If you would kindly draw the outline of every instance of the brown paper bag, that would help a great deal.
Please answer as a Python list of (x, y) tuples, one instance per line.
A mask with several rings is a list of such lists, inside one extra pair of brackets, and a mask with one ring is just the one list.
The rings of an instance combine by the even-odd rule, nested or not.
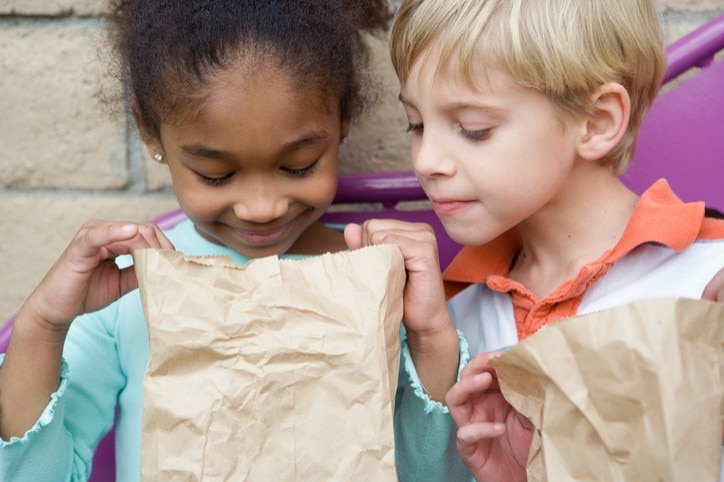
[(493, 360), (504, 396), (516, 409), (530, 418), (536, 429), (528, 463), (528, 481), (718, 481), (724, 421), (724, 305), (697, 300), (656, 299), (636, 302), (616, 308), (553, 323)]
[(396, 481), (393, 435), (393, 403), (397, 382), (400, 350), (399, 333), (405, 275), (403, 259), (397, 246), (376, 246), (354, 251), (296, 260), (281, 260), (275, 257), (254, 260), (241, 268), (225, 258), (189, 257), (174, 251), (144, 250), (134, 254), (143, 307), (149, 328), (151, 355), (145, 378), (141, 473), (143, 480), (306, 481)]

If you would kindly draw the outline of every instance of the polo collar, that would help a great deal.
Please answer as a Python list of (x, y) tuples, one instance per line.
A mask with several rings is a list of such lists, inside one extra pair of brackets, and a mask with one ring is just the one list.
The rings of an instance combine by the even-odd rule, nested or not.
[[(642, 244), (649, 243), (659, 243), (677, 251), (683, 250), (697, 239), (704, 219), (704, 202), (684, 203), (675, 195), (665, 179), (660, 179), (642, 194), (627, 225), (621, 238), (615, 247), (604, 254), (597, 262), (614, 262)], [(450, 297), (470, 283), (483, 283), (491, 275), (507, 276), (515, 255), (520, 251), (522, 244), (518, 231), (514, 228), (490, 242), (480, 246), (466, 246), (456, 256), (445, 270), (442, 276), (446, 282), (446, 292)]]

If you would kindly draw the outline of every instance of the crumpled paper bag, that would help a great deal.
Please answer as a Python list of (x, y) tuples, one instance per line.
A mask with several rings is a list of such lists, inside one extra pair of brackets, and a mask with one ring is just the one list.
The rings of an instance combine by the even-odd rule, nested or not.
[(724, 420), (724, 305), (704, 301), (667, 298), (634, 302), (626, 305), (553, 323), (491, 361), (497, 372), (503, 395), (512, 405), (532, 421), (535, 431), (528, 462), (528, 481), (718, 481)]
[(307, 481), (396, 480), (393, 431), (393, 402), (397, 384), (400, 350), (399, 332), (405, 276), (403, 259), (397, 247), (386, 245), (298, 260), (282, 260), (272, 257), (253, 260), (242, 268), (221, 257), (187, 257), (176, 251), (142, 250), (133, 254), (150, 337), (151, 355), (145, 378), (144, 393), (141, 476), (144, 480)]

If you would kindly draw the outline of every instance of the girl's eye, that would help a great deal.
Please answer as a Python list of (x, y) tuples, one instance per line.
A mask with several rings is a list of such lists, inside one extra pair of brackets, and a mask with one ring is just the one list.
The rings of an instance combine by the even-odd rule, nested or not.
[(209, 177), (199, 173), (196, 174), (200, 181), (204, 183), (214, 187), (219, 186), (230, 180), (234, 175), (234, 173), (230, 173), (224, 176), (220, 177)]
[(313, 163), (303, 168), (298, 169), (292, 168), (282, 168), (281, 170), (288, 175), (292, 177), (304, 177), (312, 173), (318, 165), (318, 161), (314, 161)]
[(474, 142), (477, 142), (485, 140), (490, 137), (491, 132), (490, 128), (486, 129), (474, 130), (467, 130), (461, 127), (460, 132), (462, 136)]
[(410, 123), (407, 128), (406, 131), (407, 133), (411, 133), (415, 135), (421, 135), (423, 132), (423, 124), (421, 123), (417, 124), (413, 123)]

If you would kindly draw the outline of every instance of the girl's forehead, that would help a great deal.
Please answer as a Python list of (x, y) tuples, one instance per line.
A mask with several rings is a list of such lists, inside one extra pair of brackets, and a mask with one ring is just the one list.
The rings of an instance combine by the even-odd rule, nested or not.
[(251, 72), (246, 68), (229, 68), (216, 74), (205, 83), (205, 90), (198, 102), (193, 116), (188, 116), (180, 122), (166, 122), (170, 129), (165, 129), (166, 139), (172, 142), (224, 146), (224, 150), (243, 152), (270, 152), (282, 145), (297, 139), (309, 137), (311, 133), (336, 136), (342, 127), (338, 103), (333, 103), (315, 88), (299, 84), (281, 69), (266, 66)]
[[(300, 82), (295, 74), (277, 66), (271, 62), (251, 64), (247, 62), (233, 62), (226, 67), (215, 71), (205, 76), (204, 80), (190, 97), (177, 103), (177, 112), (187, 111), (175, 122), (170, 118), (172, 124), (182, 124), (189, 121), (207, 120), (227, 111), (239, 110), (248, 114), (266, 112), (273, 109), (282, 109), (289, 112), (313, 112), (325, 115), (337, 112), (338, 101), (313, 84)], [(284, 103), (275, 102), (279, 99), (284, 99)]]

